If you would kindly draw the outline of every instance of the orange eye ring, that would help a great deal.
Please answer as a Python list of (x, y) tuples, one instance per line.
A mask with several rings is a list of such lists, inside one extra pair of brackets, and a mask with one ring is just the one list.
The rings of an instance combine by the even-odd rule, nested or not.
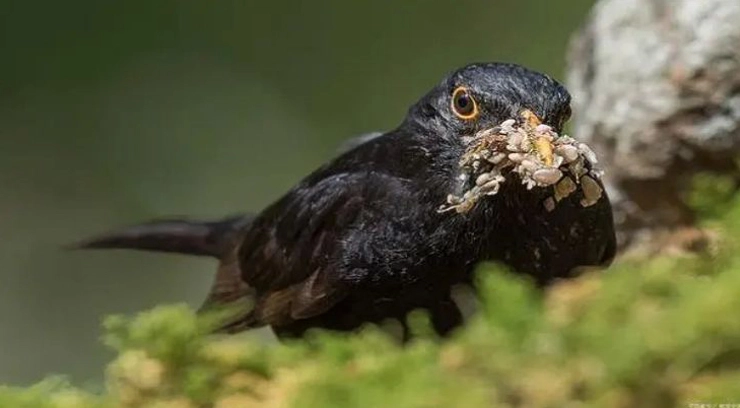
[(452, 111), (461, 119), (466, 120), (471, 120), (477, 118), (479, 111), (477, 103), (466, 87), (461, 86), (455, 89), (452, 95), (451, 104)]

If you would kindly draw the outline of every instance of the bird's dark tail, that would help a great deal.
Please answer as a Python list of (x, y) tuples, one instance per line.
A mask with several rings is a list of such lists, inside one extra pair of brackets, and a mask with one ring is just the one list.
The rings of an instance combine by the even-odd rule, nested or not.
[(251, 222), (252, 216), (240, 215), (217, 221), (195, 221), (183, 219), (175, 219), (157, 220), (146, 223), (128, 227), (117, 231), (96, 236), (72, 245), (71, 249), (131, 249), (175, 253), (204, 256), (209, 256), (221, 259), (233, 246), (232, 242), (239, 231)]
[(131, 249), (216, 257), (220, 262), (213, 284), (207, 298), (201, 307), (201, 311), (212, 310), (225, 307), (238, 308), (237, 313), (217, 330), (224, 332), (237, 332), (257, 325), (252, 319), (248, 305), (253, 299), (253, 290), (241, 279), (241, 273), (236, 256), (239, 234), (247, 228), (254, 218), (250, 215), (240, 215), (216, 221), (196, 221), (184, 219), (157, 220), (121, 229), (116, 232), (99, 235), (72, 245), (70, 249)]

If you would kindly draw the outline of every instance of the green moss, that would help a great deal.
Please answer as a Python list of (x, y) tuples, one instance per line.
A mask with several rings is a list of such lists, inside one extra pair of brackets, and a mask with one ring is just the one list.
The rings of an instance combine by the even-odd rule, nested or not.
[(736, 198), (735, 193), (737, 186), (735, 181), (732, 177), (708, 173), (703, 173), (698, 175), (694, 178), (692, 187), (686, 201), (699, 215), (705, 218), (716, 218), (721, 217), (730, 209), (733, 202)]

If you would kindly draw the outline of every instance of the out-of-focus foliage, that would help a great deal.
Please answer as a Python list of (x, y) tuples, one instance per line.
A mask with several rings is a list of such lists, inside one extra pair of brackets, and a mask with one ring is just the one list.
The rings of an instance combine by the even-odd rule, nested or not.
[[(133, 318), (112, 317), (107, 320), (105, 342), (119, 354), (106, 370), (107, 385), (104, 394), (78, 390), (55, 378), (29, 388), (0, 389), (0, 406), (22, 407), (272, 407), (479, 407), (483, 406), (570, 407), (670, 407), (696, 403), (740, 402), (740, 322), (735, 312), (740, 309), (740, 244), (730, 237), (740, 232), (740, 198), (727, 196), (714, 202), (726, 211), (712, 224), (722, 226), (711, 254), (671, 256), (617, 264), (605, 273), (593, 273), (555, 286), (541, 294), (520, 278), (488, 265), (479, 270), (479, 287), (483, 297), (478, 314), (449, 341), (423, 336), (404, 347), (373, 326), (353, 336), (316, 332), (308, 340), (272, 345), (237, 337), (207, 336), (212, 318), (197, 318), (187, 306), (162, 306)], [(415, 319), (418, 333), (424, 331), (423, 323)], [(702, 188), (712, 189), (705, 181)]]
[(710, 220), (718, 218), (728, 211), (733, 203), (733, 197), (737, 187), (735, 180), (731, 177), (708, 173), (703, 173), (695, 177), (692, 189), (686, 201), (697, 213)]

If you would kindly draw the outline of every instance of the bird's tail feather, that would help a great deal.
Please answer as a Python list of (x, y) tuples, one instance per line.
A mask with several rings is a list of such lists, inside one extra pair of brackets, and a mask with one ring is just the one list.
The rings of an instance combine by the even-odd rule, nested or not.
[(239, 230), (251, 222), (252, 217), (240, 215), (217, 221), (196, 221), (184, 219), (169, 219), (157, 220), (124, 228), (115, 232), (99, 235), (72, 245), (71, 249), (131, 249), (175, 253), (214, 257), (220, 259), (232, 248), (232, 240)]
[(115, 232), (99, 235), (72, 245), (70, 249), (132, 249), (214, 257), (221, 261), (210, 291), (199, 311), (217, 310), (221, 308), (236, 308), (238, 313), (217, 330), (221, 332), (236, 332), (260, 325), (252, 319), (248, 304), (253, 300), (253, 290), (242, 279), (236, 256), (236, 249), (239, 233), (248, 227), (254, 217), (250, 215), (241, 215), (215, 221), (196, 221), (184, 219), (175, 219), (157, 220), (121, 229)]

